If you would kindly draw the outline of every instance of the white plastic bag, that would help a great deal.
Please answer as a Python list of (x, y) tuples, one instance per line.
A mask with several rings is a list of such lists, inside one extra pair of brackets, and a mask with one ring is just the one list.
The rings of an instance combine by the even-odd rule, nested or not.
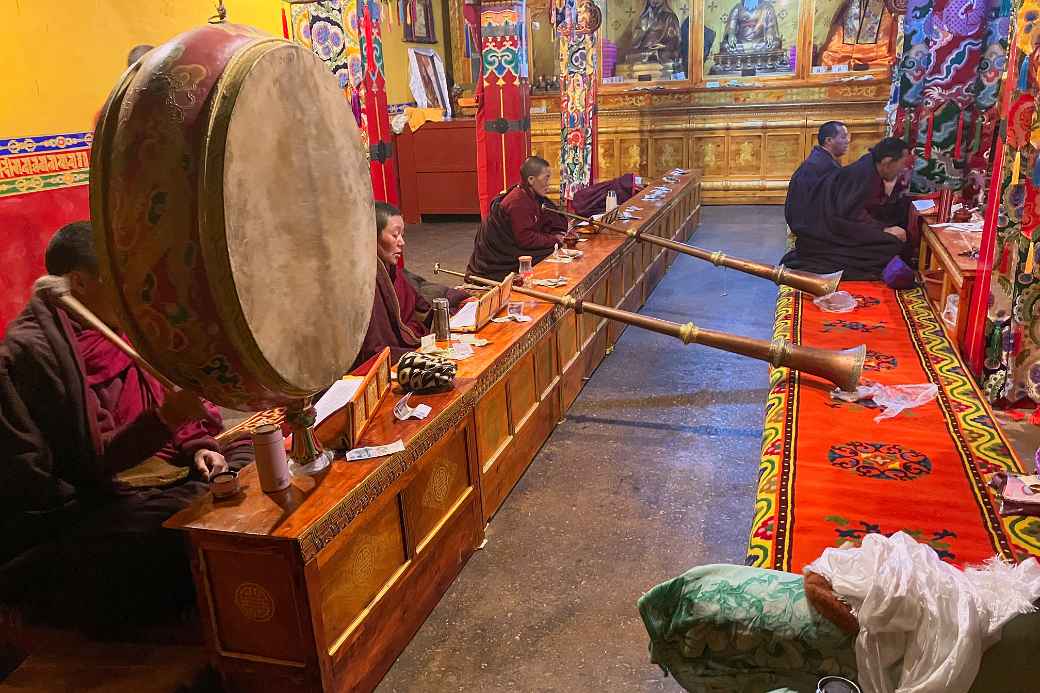
[(995, 558), (979, 568), (959, 569), (942, 561), (931, 547), (919, 543), (902, 531), (887, 537), (876, 533), (865, 536), (860, 548), (825, 549), (822, 556), (804, 569), (829, 579), (835, 592), (849, 602), (860, 624), (856, 650), (859, 683), (865, 693), (966, 693), (975, 679), (983, 652), (999, 640), (1002, 626), (1014, 616), (1035, 610), (1032, 604), (1040, 594), (1040, 563), (1030, 558), (1015, 567)]
[(857, 306), (857, 301), (852, 295), (845, 291), (837, 291), (826, 295), (818, 297), (813, 300), (814, 304), (822, 310), (826, 312), (839, 313), (845, 313), (853, 311)]
[(946, 306), (941, 316), (945, 324), (952, 329), (956, 329), (957, 325), (959, 306), (959, 296), (956, 294), (950, 294), (947, 298)]
[(921, 406), (936, 398), (938, 389), (934, 383), (907, 385), (898, 385), (888, 386), (877, 383), (866, 383), (858, 386), (854, 392), (847, 392), (836, 388), (831, 394), (834, 398), (849, 402), (871, 399), (880, 408), (880, 412), (873, 420), (877, 422), (894, 417), (904, 410)]

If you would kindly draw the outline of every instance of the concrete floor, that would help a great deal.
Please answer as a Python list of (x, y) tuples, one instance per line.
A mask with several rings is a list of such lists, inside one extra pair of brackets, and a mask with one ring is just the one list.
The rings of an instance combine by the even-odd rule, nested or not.
[[(487, 546), (473, 557), (379, 687), (378, 691), (681, 691), (648, 660), (647, 639), (635, 603), (645, 590), (696, 565), (715, 562), (743, 563), (753, 508), (768, 371), (764, 364), (630, 327), (593, 377), (487, 529)], [(644, 307), (647, 314), (762, 338), (770, 337), (776, 290), (771, 283), (680, 256)], [(772, 263), (783, 253), (784, 227), (781, 207), (708, 207), (695, 238), (697, 245)], [(405, 253), (410, 270), (428, 276), (436, 259), (463, 267), (471, 246), (473, 223), (410, 228)]]

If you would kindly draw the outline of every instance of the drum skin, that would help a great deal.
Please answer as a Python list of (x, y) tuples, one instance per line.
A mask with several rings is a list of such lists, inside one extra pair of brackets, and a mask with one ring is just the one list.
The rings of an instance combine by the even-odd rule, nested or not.
[(351, 366), (365, 334), (373, 300), (376, 257), (372, 189), (355, 119), (335, 79), (309, 50), (242, 25), (216, 24), (189, 31), (155, 49), (125, 73), (107, 101), (97, 126), (91, 160), (91, 211), (102, 279), (128, 337), (143, 356), (177, 384), (229, 409), (252, 410), (294, 404), (328, 386)]

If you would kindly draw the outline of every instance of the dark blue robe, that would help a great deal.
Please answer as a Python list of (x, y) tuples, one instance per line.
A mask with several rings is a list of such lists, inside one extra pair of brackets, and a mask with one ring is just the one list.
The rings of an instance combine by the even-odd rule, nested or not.
[(807, 213), (813, 191), (823, 178), (841, 168), (837, 160), (823, 147), (815, 145), (808, 158), (797, 168), (790, 181), (784, 211), (787, 224), (795, 235), (806, 229), (808, 225)]
[(890, 195), (885, 194), (883, 181), (878, 173), (871, 154), (867, 153), (857, 161), (822, 178), (811, 191), (807, 204), (797, 204), (794, 220), (800, 227), (791, 226), (796, 235), (795, 248), (780, 260), (786, 267), (818, 273), (827, 273), (843, 270), (845, 280), (880, 280), (884, 268), (893, 257), (904, 252), (907, 244), (883, 230), (890, 226), (906, 227), (909, 203), (898, 184)]

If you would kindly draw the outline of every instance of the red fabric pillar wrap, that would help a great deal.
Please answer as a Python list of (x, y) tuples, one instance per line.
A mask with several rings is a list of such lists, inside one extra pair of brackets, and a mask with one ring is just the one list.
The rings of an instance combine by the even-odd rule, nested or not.
[(284, 8), (281, 8), (281, 19), (283, 34), (284, 39), (289, 39), (290, 35), (289, 34), (288, 22)]
[[(990, 286), (996, 246), (997, 224), (1000, 208), (1003, 202), (1001, 198), (1001, 186), (1004, 162), (1004, 144), (1000, 139), (1000, 127), (995, 127), (994, 137), (998, 142), (991, 163), (983, 230), (979, 246), (976, 280), (972, 292), (965, 331), (961, 348), (968, 366), (975, 375), (981, 374), (985, 356), (985, 324), (990, 294)], [(1014, 89), (1004, 88), (1002, 95), (1001, 113), (1007, 115)], [(1010, 60), (1004, 85), (1015, 84), (1017, 60)], [(1013, 40), (1011, 50), (1015, 51)]]
[(481, 75), (477, 85), (478, 105), (476, 122), (477, 136), (478, 191), (482, 217), (487, 217), (491, 200), (502, 191), (520, 181), (519, 167), (530, 154), (529, 100), (526, 77), (519, 72), (521, 64), (526, 63), (525, 46), (522, 40), (523, 3), (499, 2), (481, 4)]
[(381, 55), (381, 31), (377, 13), (373, 17), (369, 0), (359, 0), (359, 9), (363, 35), (365, 39), (363, 59), (365, 63), (362, 106), (365, 110), (370, 144), (370, 172), (375, 200), (398, 205), (398, 186), (396, 178), (396, 166), (388, 114), (384, 72), (382, 62), (376, 57)]

